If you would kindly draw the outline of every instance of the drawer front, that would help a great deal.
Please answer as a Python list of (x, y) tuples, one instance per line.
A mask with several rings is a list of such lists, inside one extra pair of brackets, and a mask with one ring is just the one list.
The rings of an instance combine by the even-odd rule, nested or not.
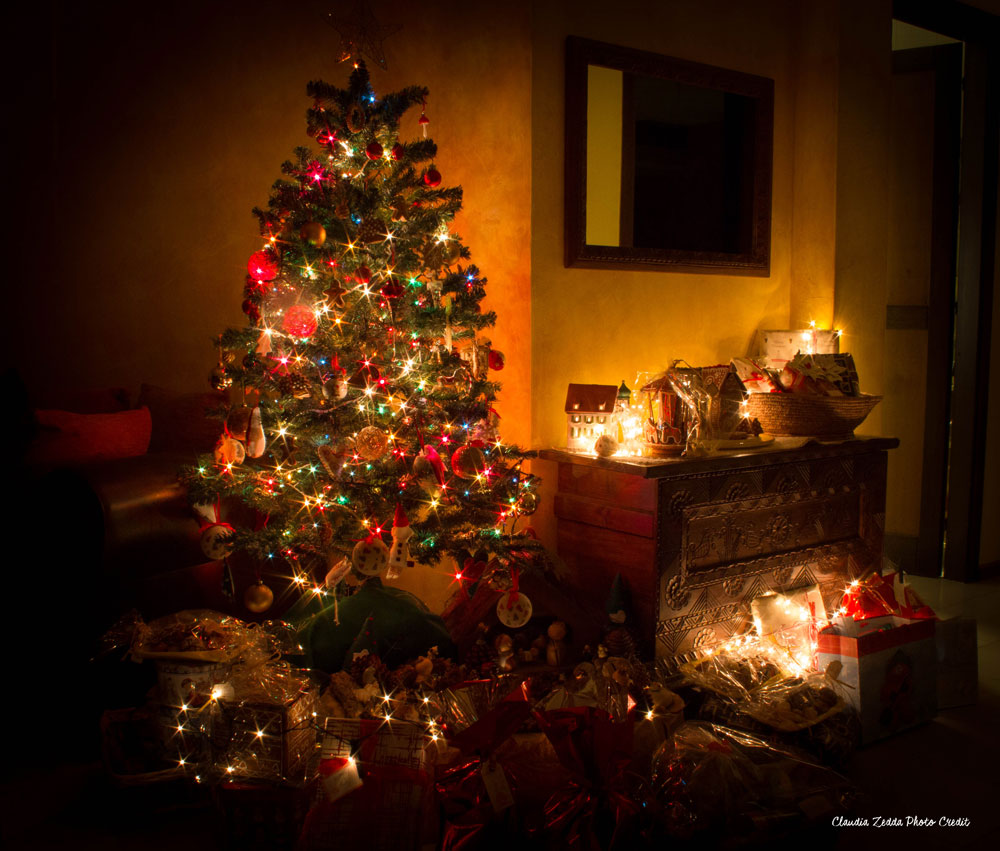
[(662, 659), (681, 659), (715, 644), (744, 629), (750, 620), (750, 601), (761, 594), (818, 584), (828, 607), (837, 604), (846, 583), (880, 565), (884, 522), (886, 453), (870, 453), (769, 465), (729, 473), (721, 471), (660, 481), (658, 540), (659, 566), (659, 617), (655, 633), (656, 656)]

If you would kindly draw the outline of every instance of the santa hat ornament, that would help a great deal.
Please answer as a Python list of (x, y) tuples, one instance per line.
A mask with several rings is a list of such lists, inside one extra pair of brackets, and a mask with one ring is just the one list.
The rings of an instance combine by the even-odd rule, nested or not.
[(409, 559), (408, 541), (414, 534), (410, 527), (408, 519), (401, 504), (397, 503), (391, 533), (393, 542), (389, 552), (387, 571), (385, 575), (386, 579), (395, 579), (399, 577), (403, 567), (412, 567), (415, 563)]
[(415, 459), (413, 465), (413, 473), (423, 488), (433, 497), (438, 497), (445, 482), (445, 470), (443, 461), (434, 447), (428, 444), (424, 446)]

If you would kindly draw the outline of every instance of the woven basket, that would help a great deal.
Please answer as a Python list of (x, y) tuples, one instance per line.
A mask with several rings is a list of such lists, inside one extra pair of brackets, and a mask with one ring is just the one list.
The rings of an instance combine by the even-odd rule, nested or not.
[(863, 395), (856, 397), (810, 395), (791, 393), (751, 393), (748, 398), (748, 414), (758, 419), (765, 432), (781, 435), (837, 437), (850, 437), (857, 426), (861, 424), (882, 397), (871, 395)]

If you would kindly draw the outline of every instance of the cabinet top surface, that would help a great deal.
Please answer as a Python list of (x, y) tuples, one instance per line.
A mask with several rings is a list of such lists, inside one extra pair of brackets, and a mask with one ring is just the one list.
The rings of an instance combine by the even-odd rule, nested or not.
[(856, 437), (848, 440), (828, 441), (803, 437), (781, 437), (766, 445), (755, 449), (718, 450), (713, 453), (694, 457), (648, 458), (633, 456), (617, 456), (606, 459), (587, 453), (554, 448), (540, 450), (538, 456), (544, 460), (594, 467), (644, 478), (662, 478), (671, 476), (692, 474), (725, 468), (751, 467), (760, 464), (774, 464), (892, 449), (898, 446), (898, 439), (890, 437)]

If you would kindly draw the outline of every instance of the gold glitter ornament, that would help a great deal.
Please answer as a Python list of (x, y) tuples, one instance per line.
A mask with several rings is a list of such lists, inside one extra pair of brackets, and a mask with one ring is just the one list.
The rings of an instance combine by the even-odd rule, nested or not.
[(366, 426), (357, 435), (355, 439), (355, 448), (359, 455), (366, 460), (375, 460), (381, 458), (387, 450), (389, 445), (388, 435), (382, 430), (374, 426)]
[(244, 604), (249, 611), (256, 613), (260, 613), (269, 609), (273, 603), (274, 597), (273, 591), (266, 585), (261, 580), (246, 589), (243, 596)]
[(307, 222), (301, 229), (300, 234), (301, 239), (316, 247), (322, 246), (326, 242), (327, 234), (325, 228), (320, 222)]

